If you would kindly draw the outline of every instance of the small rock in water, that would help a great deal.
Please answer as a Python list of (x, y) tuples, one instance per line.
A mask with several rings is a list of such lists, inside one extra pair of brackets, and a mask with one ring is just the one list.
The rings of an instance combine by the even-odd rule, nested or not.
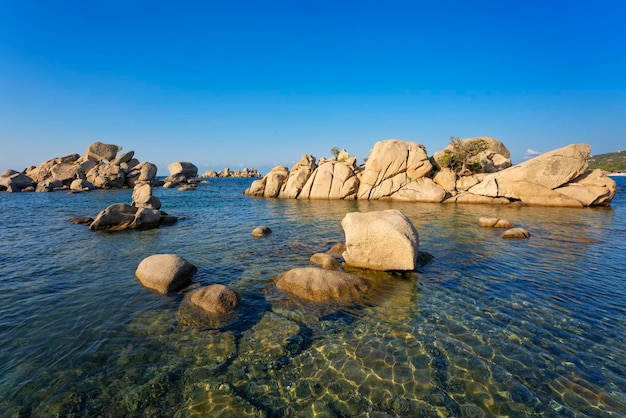
[(251, 235), (257, 237), (261, 237), (269, 234), (273, 232), (272, 231), (268, 226), (260, 226), (256, 228), (251, 232)]
[(483, 227), (504, 228), (513, 228), (513, 224), (509, 221), (505, 219), (502, 219), (494, 217), (481, 217), (478, 221), (479, 226)]
[(87, 217), (72, 217), (67, 220), (75, 224), (91, 224), (89, 223), (93, 222), (93, 218)]
[(525, 239), (530, 237), (530, 233), (524, 229), (519, 227), (517, 228), (512, 228), (505, 231), (501, 236), (503, 238), (520, 238)]

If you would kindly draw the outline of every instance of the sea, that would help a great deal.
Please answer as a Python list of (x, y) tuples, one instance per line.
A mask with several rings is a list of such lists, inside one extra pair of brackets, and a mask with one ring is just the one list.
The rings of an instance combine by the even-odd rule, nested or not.
[[(68, 222), (68, 217), (93, 216), (112, 203), (131, 203), (132, 190), (100, 190), (81, 193), (0, 193), (0, 417), (189, 417), (194, 416), (257, 417), (626, 417), (626, 177), (614, 177), (619, 189), (610, 206), (585, 209), (360, 201), (318, 201), (253, 198), (243, 194), (251, 179), (213, 179), (192, 191), (157, 188), (153, 192), (162, 202), (162, 210), (180, 218), (176, 224), (143, 231), (101, 232)], [(417, 227), (422, 264), (413, 272), (379, 272), (345, 269), (368, 280), (371, 289), (361, 303), (346, 306), (301, 301), (275, 288), (276, 276), (295, 267), (310, 266), (310, 257), (346, 240), (340, 223), (347, 212), (398, 209)], [(199, 268), (189, 288), (164, 295), (145, 288), (135, 278), (135, 269), (144, 258), (157, 253), (176, 253)], [(189, 290), (215, 283), (226, 285), (239, 294), (240, 306), (233, 316), (215, 318), (184, 307), (183, 301)], [(501, 217), (530, 232), (530, 239), (503, 239), (501, 230), (477, 226), (479, 217)], [(251, 236), (252, 229), (268, 225), (273, 233), (259, 239)]]

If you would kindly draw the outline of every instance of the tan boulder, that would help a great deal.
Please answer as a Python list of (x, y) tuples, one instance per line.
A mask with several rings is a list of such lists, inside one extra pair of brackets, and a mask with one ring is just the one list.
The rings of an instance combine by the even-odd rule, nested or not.
[(7, 170), (0, 178), (0, 186), (8, 189), (21, 190), (34, 185), (33, 179), (27, 175), (18, 172), (13, 170)]
[(138, 183), (133, 187), (132, 200), (132, 206), (141, 207), (145, 204), (149, 202), (152, 197), (152, 187), (150, 183)]
[(277, 166), (272, 169), (265, 177), (265, 185), (264, 189), (263, 196), (273, 198), (278, 197), (281, 190), (289, 175), (289, 172), (286, 166)]
[(318, 265), (324, 269), (335, 270), (339, 268), (340, 266), (339, 262), (332, 256), (326, 253), (315, 253), (310, 258), (311, 263)]
[(267, 226), (263, 225), (255, 228), (252, 230), (251, 235), (255, 237), (262, 237), (272, 233), (272, 229)]
[(190, 162), (173, 162), (167, 166), (167, 170), (169, 171), (170, 175), (181, 174), (188, 178), (192, 178), (197, 176), (198, 170), (197, 166)]
[[(516, 165), (499, 172), (488, 175), (483, 182), (495, 180), (499, 183), (502, 181), (513, 182), (521, 181), (529, 183), (536, 184), (548, 189), (554, 189), (565, 184), (581, 175), (586, 171), (588, 166), (587, 161), (590, 155), (590, 146), (586, 144), (574, 144), (542, 154), (532, 159)], [(469, 190), (476, 194), (475, 187)]]
[(446, 199), (443, 203), (475, 204), (491, 204), (502, 205), (511, 204), (510, 200), (504, 197), (493, 197), (478, 195), (468, 192), (462, 192), (455, 196)]
[(30, 167), (25, 170), (25, 174), (33, 179), (34, 182), (38, 183), (43, 181), (52, 177), (52, 170), (56, 165), (63, 164), (68, 164), (75, 163), (81, 157), (77, 154), (70, 154), (63, 157), (59, 157), (48, 160), (44, 162), (37, 167)]
[(513, 228), (513, 224), (508, 220), (495, 217), (481, 217), (478, 221), (479, 226), (483, 227), (500, 228)]
[(87, 173), (87, 180), (98, 188), (122, 188), (126, 183), (126, 176), (119, 166), (108, 164), (109, 163), (100, 162)]
[(423, 177), (409, 183), (404, 186), (390, 196), (389, 199), (394, 201), (417, 202), (423, 202), (438, 203), (443, 202), (447, 194), (445, 189), (429, 178)]
[(207, 312), (222, 315), (229, 314), (235, 311), (239, 303), (239, 297), (234, 291), (223, 285), (219, 284), (213, 284), (194, 290), (185, 296), (189, 303), (202, 309)]
[(333, 301), (341, 303), (351, 303), (360, 300), (363, 294), (367, 292), (368, 288), (368, 284), (361, 278), (341, 271), (324, 269), (313, 267), (305, 267), (290, 270), (280, 275), (276, 281), (276, 286), (281, 289), (287, 292), (309, 301)]
[(608, 176), (601, 170), (596, 169), (592, 171), (585, 173), (564, 186), (554, 189), (559, 193), (579, 201), (585, 206), (609, 205), (615, 195), (617, 190), (615, 181)]
[(363, 171), (360, 175), (360, 182), (358, 192), (358, 199), (378, 199), (389, 197), (410, 182), (430, 174), (433, 168), (423, 145), (415, 142), (411, 142), (395, 139), (380, 141), (376, 143), (368, 158)]
[(87, 155), (100, 161), (104, 160), (108, 161), (112, 161), (116, 157), (117, 153), (122, 150), (121, 146), (110, 144), (106, 144), (99, 142), (95, 142), (90, 144), (87, 150)]
[(160, 211), (155, 209), (144, 207), (140, 208), (122, 203), (109, 206), (100, 212), (89, 226), (90, 230), (118, 231), (128, 229), (149, 229), (159, 227), (161, 220), (161, 215)]
[(519, 228), (514, 228), (508, 229), (502, 233), (501, 237), (503, 238), (516, 239), (526, 239), (530, 237), (530, 233), (524, 229), (517, 227)]
[(455, 172), (449, 168), (443, 168), (437, 172), (433, 177), (433, 181), (444, 189), (451, 194), (456, 194), (456, 188), (457, 176)]
[(255, 180), (251, 183), (250, 187), (244, 191), (245, 196), (246, 195), (259, 197), (263, 197), (265, 188), (266, 181), (266, 177), (263, 177), (265, 178)]
[(347, 265), (375, 270), (414, 270), (417, 266), (419, 239), (418, 233), (410, 221), (399, 210), (384, 210), (386, 211), (368, 212), (364, 213), (356, 212), (349, 213), (343, 218), (342, 223), (346, 238), (346, 251), (342, 254)]
[(359, 180), (351, 167), (342, 162), (334, 160), (327, 160), (319, 165), (311, 175), (302, 189), (298, 197), (300, 199), (355, 199), (358, 188)]
[(315, 157), (309, 154), (304, 154), (299, 162), (294, 165), (289, 172), (288, 178), (281, 191), (279, 197), (284, 198), (297, 198), (309, 178), (317, 167)]
[(180, 256), (175, 254), (155, 254), (142, 260), (139, 264), (136, 270), (135, 275), (143, 286), (147, 287), (161, 293), (166, 293), (170, 291), (176, 291), (187, 287), (191, 282), (191, 278), (197, 270), (195, 266)]
[(124, 163), (128, 164), (133, 158), (134, 156), (134, 151), (129, 151), (124, 153), (120, 156), (110, 161), (110, 164), (116, 165), (120, 165)]

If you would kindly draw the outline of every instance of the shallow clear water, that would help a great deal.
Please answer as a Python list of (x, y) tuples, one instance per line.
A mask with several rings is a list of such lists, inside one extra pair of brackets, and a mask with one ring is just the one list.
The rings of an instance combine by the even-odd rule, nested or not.
[[(626, 416), (626, 216), (625, 177), (618, 177), (619, 191), (610, 208), (574, 209), (459, 205), (257, 199), (241, 195), (251, 180), (216, 179), (194, 191), (155, 189), (165, 211), (181, 218), (177, 224), (150, 231), (95, 232), (66, 221), (71, 216), (92, 216), (111, 203), (131, 203), (131, 190), (81, 193), (0, 193), (0, 416), (13, 416), (467, 416)], [(435, 258), (409, 275), (361, 272), (373, 286), (364, 305), (344, 307), (301, 303), (278, 292), (272, 284), (278, 274), (293, 267), (309, 265), (309, 257), (345, 240), (340, 222), (346, 212), (380, 210), (397, 207), (412, 220), (420, 234), (420, 249)], [(218, 323), (200, 321), (178, 307), (186, 291), (163, 296), (141, 287), (133, 274), (141, 259), (156, 253), (177, 253), (199, 267), (192, 287), (214, 283), (227, 284), (242, 297), (237, 316)], [(503, 240), (499, 230), (477, 227), (480, 216), (501, 216), (532, 233), (529, 240)], [(250, 235), (253, 227), (268, 224), (274, 232), (261, 240)]]

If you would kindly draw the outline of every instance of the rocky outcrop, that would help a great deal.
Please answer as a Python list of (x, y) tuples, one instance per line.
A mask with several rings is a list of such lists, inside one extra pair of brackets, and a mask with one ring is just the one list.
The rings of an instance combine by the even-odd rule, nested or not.
[(176, 222), (177, 218), (160, 211), (161, 205), (161, 200), (152, 195), (152, 187), (150, 183), (139, 183), (134, 187), (132, 197), (132, 205), (120, 203), (109, 206), (97, 214), (93, 221), (89, 225), (90, 230), (111, 231), (119, 231), (127, 229), (137, 229), (139, 230), (157, 228), (161, 225), (168, 225)]
[(173, 254), (155, 254), (142, 260), (136, 270), (135, 275), (142, 285), (161, 293), (180, 290), (191, 284), (191, 278), (197, 272), (197, 267), (192, 264), (179, 255)]
[[(119, 188), (134, 187), (137, 182), (153, 182), (157, 172), (157, 168), (154, 164), (147, 162), (140, 163), (134, 156), (134, 152), (130, 151), (116, 157), (122, 147), (115, 145), (95, 142), (90, 144), (85, 155), (73, 154), (48, 160), (36, 167), (34, 166), (27, 168), (22, 175), (30, 178), (29, 186), (18, 189), (24, 190), (30, 187), (39, 192), (49, 192), (54, 190), (63, 189), (75, 191), (84, 191), (99, 188)], [(0, 190), (2, 187), (2, 176), (0, 176)], [(17, 191), (14, 186), (11, 191)]]
[(313, 267), (304, 267), (290, 270), (282, 274), (277, 278), (276, 283), (277, 287), (304, 300), (319, 302), (326, 302), (331, 301), (341, 303), (352, 303), (361, 299), (368, 289), (368, 285), (364, 280), (357, 276), (341, 271), (330, 270)]
[(0, 177), (0, 190), (3, 190), (11, 192), (17, 192), (27, 188), (28, 187), (33, 187), (35, 184), (34, 180), (30, 177), (22, 173), (12, 170), (5, 170)]
[(473, 154), (454, 170), (449, 166), (453, 149), (449, 147), (428, 158), (424, 146), (418, 143), (393, 139), (376, 142), (364, 166), (356, 167), (356, 159), (343, 151), (335, 158), (320, 160), (316, 167), (314, 157), (306, 153), (290, 171), (284, 166), (276, 167), (262, 179), (254, 181), (244, 193), (253, 196), (307, 199), (364, 199), (418, 202), (473, 204), (515, 204), (580, 208), (590, 206), (609, 205), (616, 192), (615, 182), (602, 171), (587, 172), (587, 161), (590, 155), (590, 146), (583, 144), (574, 144), (549, 152), (517, 165), (511, 166), (510, 153), (500, 141), (489, 137), (479, 137), (455, 141), (458, 147), (457, 153), (478, 143), (480, 151)]
[(356, 199), (357, 193), (359, 186), (359, 180), (354, 172), (354, 168), (341, 161), (328, 160), (320, 164), (310, 176), (298, 195), (298, 199), (341, 199), (352, 200)]
[(189, 184), (196, 182), (198, 170), (197, 166), (190, 162), (175, 162), (170, 164), (169, 164), (167, 168), (170, 174), (170, 175), (163, 180), (164, 184), (164, 187), (168, 188), (173, 187), (180, 185), (184, 185)]
[(393, 199), (394, 194), (413, 181), (429, 175), (432, 171), (433, 167), (427, 155), (425, 147), (421, 144), (394, 139), (377, 142), (368, 158), (363, 171), (360, 176), (360, 183), (358, 194), (358, 199)]
[(386, 210), (366, 213), (354, 212), (346, 214), (341, 223), (346, 237), (346, 251), (342, 254), (346, 264), (350, 266), (378, 270), (397, 270), (412, 271), (418, 266), (419, 235), (410, 220), (398, 210)]
[(316, 158), (309, 154), (304, 154), (299, 162), (294, 165), (289, 172), (287, 180), (279, 195), (282, 198), (297, 198), (313, 172), (317, 169)]
[(209, 170), (204, 173), (199, 177), (206, 178), (253, 178), (262, 177), (261, 173), (257, 169), (244, 167), (242, 170), (231, 170), (227, 167), (221, 171)]

